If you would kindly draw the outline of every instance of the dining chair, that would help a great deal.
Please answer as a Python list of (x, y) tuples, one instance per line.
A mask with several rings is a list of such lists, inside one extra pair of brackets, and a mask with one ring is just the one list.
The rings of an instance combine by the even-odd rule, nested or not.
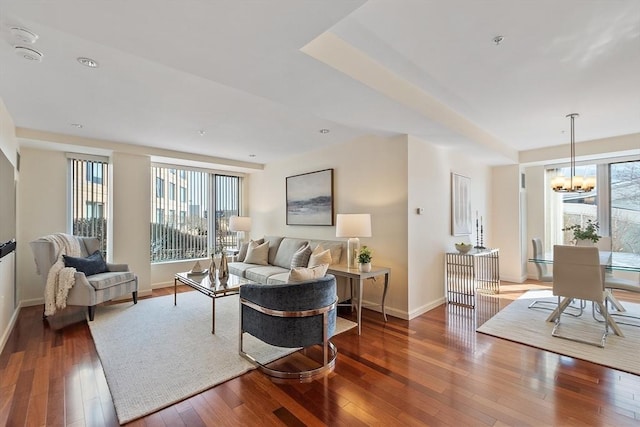
[[(554, 271), (553, 294), (558, 300), (558, 311), (552, 332), (552, 336), (586, 344), (604, 347), (606, 338), (609, 333), (609, 325), (610, 321), (606, 301), (607, 294), (605, 290), (603, 276), (597, 247), (555, 245), (553, 256)], [(579, 299), (592, 302), (594, 306), (597, 306), (604, 317), (604, 332), (599, 342), (595, 342), (560, 334), (562, 314), (572, 299)], [(577, 336), (583, 331), (576, 331)]]
[[(553, 282), (553, 275), (548, 271), (547, 264), (541, 263), (534, 263), (537, 273), (537, 280), (544, 282)], [(533, 252), (533, 259), (542, 259), (544, 255), (542, 242), (539, 237), (532, 238)]]
[[(620, 291), (636, 293), (640, 293), (640, 281), (636, 281), (634, 280), (611, 276), (609, 277), (605, 276), (604, 286), (607, 292)], [(617, 319), (617, 323), (633, 326), (640, 327), (640, 317), (631, 315), (627, 313), (623, 306), (618, 303), (617, 305), (610, 301), (609, 301), (615, 311), (609, 313), (609, 315)], [(625, 321), (627, 319), (635, 319), (631, 322)]]
[[(548, 270), (547, 264), (534, 262), (537, 273), (537, 280), (543, 282), (553, 282), (553, 275)], [(554, 310), (557, 306), (556, 301), (540, 300), (534, 300), (527, 308), (534, 309)], [(542, 242), (539, 237), (532, 238), (533, 254), (533, 259), (543, 259), (544, 255)], [(566, 314), (577, 315), (581, 315), (581, 312), (577, 314), (568, 313)]]

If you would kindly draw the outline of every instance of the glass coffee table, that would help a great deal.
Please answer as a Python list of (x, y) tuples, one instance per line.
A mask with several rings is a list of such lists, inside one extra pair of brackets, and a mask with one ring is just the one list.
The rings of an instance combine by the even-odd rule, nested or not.
[(217, 298), (238, 293), (241, 285), (255, 282), (230, 273), (228, 280), (225, 284), (221, 284), (218, 278), (215, 279), (215, 283), (211, 282), (208, 273), (201, 273), (181, 272), (174, 275), (174, 305), (177, 305), (177, 286), (178, 282), (188, 286), (208, 296), (212, 299), (212, 334), (215, 334), (215, 302)]

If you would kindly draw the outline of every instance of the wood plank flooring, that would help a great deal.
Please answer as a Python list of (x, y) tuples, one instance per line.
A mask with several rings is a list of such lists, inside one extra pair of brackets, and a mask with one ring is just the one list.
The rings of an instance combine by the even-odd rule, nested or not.
[[(499, 296), (479, 296), (476, 310), (443, 305), (411, 321), (392, 318), (385, 325), (379, 313), (364, 310), (361, 337), (351, 331), (333, 338), (339, 352), (335, 372), (307, 384), (285, 381), (275, 383), (256, 370), (130, 424), (136, 426), (231, 426), (250, 425), (283, 426), (363, 426), (367, 425), (400, 426), (503, 426), (507, 425), (620, 426), (640, 425), (640, 377), (601, 366), (476, 333), (475, 328), (529, 288), (539, 287), (534, 282), (521, 285), (503, 283)], [(0, 357), (0, 426), (117, 426), (118, 422), (102, 368), (85, 319), (84, 310), (72, 309), (47, 321), (42, 320), (42, 305), (22, 309), (15, 327)], [(639, 296), (621, 294), (617, 296), (624, 301), (640, 302)], [(174, 288), (155, 290), (154, 296), (170, 294)]]

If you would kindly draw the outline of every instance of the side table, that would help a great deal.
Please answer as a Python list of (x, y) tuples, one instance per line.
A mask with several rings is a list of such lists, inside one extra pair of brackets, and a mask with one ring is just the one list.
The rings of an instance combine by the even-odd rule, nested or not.
[(445, 253), (445, 284), (448, 303), (475, 308), (475, 292), (494, 294), (499, 293), (500, 280), (499, 275), (499, 249), (490, 249), (478, 250), (474, 249), (467, 254), (455, 253)]
[(327, 271), (328, 273), (338, 277), (344, 277), (348, 279), (350, 284), (352, 297), (353, 299), (353, 283), (357, 283), (357, 291), (358, 295), (356, 308), (357, 312), (358, 335), (361, 335), (361, 322), (362, 300), (364, 281), (369, 278), (373, 278), (377, 276), (385, 275), (384, 289), (381, 303), (381, 307), (384, 320), (386, 323), (387, 319), (385, 308), (385, 301), (389, 282), (390, 268), (377, 266), (372, 266), (371, 271), (369, 272), (360, 272), (357, 267), (349, 268), (345, 265), (331, 265)]

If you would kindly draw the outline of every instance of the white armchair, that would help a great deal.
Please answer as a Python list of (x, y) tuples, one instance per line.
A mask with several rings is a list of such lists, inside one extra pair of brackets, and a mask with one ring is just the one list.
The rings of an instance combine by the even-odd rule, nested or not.
[[(87, 306), (90, 320), (94, 320), (95, 305), (131, 293), (135, 305), (137, 301), (138, 279), (135, 274), (129, 271), (127, 264), (116, 264), (106, 263), (107, 271), (89, 275), (79, 271), (74, 274), (75, 284), (69, 290), (66, 300), (66, 305)], [(63, 255), (53, 242), (44, 236), (29, 243), (33, 252), (38, 273), (42, 277), (43, 290), (46, 286), (49, 271), (59, 258)], [(78, 240), (82, 257), (87, 257), (100, 249), (100, 243), (97, 238), (72, 236)]]

